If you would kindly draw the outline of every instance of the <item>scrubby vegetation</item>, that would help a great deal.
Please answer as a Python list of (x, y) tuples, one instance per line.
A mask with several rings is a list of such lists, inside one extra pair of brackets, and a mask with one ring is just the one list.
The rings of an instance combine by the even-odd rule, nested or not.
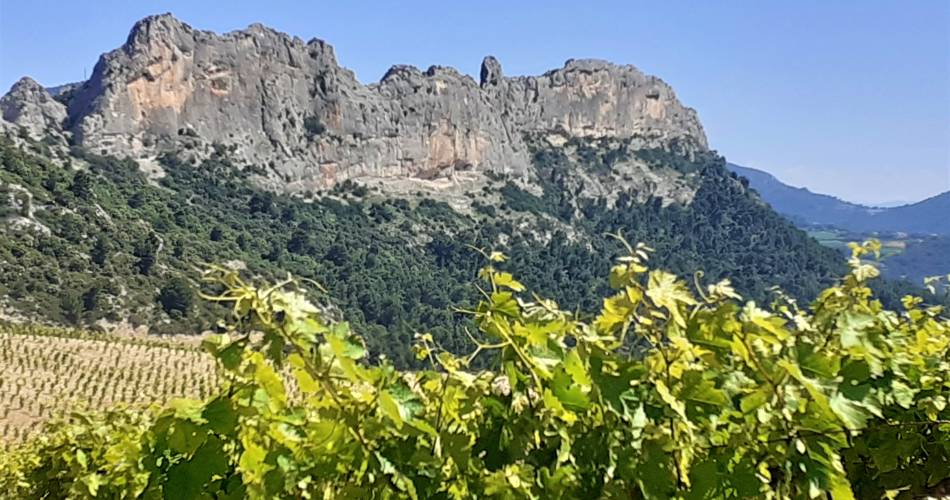
[[(227, 376), (219, 392), (204, 400), (174, 400), (167, 408), (143, 413), (116, 411), (97, 417), (86, 416), (52, 426), (45, 435), (0, 456), (0, 490), (13, 497), (324, 498), (909, 498), (942, 490), (950, 478), (950, 322), (941, 310), (908, 295), (900, 310), (887, 310), (874, 298), (866, 282), (878, 272), (863, 259), (880, 248), (872, 244), (854, 246), (848, 274), (805, 309), (782, 297), (768, 308), (740, 299), (728, 281), (697, 283), (694, 289), (670, 273), (646, 267), (647, 247), (629, 247), (608, 275), (613, 292), (594, 315), (565, 311), (553, 301), (530, 294), (514, 276), (497, 268), (505, 257), (492, 252), (480, 275), (486, 284), (481, 301), (466, 313), (474, 324), (469, 355), (453, 355), (428, 334), (416, 336), (415, 355), (427, 368), (399, 372), (386, 360), (370, 365), (364, 340), (347, 324), (330, 321), (293, 280), (256, 288), (225, 268), (213, 268), (203, 278), (221, 293), (210, 298), (232, 307), (228, 332), (205, 343)], [(479, 356), (490, 360), (486, 370), (472, 368)]]

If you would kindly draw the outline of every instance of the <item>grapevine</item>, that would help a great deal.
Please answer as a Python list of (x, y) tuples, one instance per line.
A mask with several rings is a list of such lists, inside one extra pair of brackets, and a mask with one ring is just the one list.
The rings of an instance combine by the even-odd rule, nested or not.
[(866, 285), (878, 272), (867, 260), (880, 249), (873, 241), (852, 247), (851, 271), (806, 308), (779, 294), (769, 307), (742, 300), (727, 281), (690, 286), (672, 274), (647, 267), (648, 247), (630, 244), (609, 275), (614, 292), (592, 316), (561, 310), (554, 301), (531, 295), (513, 275), (500, 269), (505, 256), (486, 252), (484, 299), (472, 311), (474, 352), (461, 357), (441, 348), (431, 335), (419, 334), (414, 351), (429, 369), (400, 372), (385, 362), (369, 364), (364, 342), (345, 322), (328, 322), (295, 279), (262, 288), (223, 268), (211, 268), (203, 278), (225, 291), (209, 298), (232, 306), (228, 332), (204, 343), (224, 373), (219, 391), (205, 399), (176, 399), (161, 409), (81, 415), (0, 456), (0, 490), (17, 497), (318, 498), (908, 498), (941, 492), (950, 477), (950, 322), (941, 310), (908, 296), (901, 311), (884, 310)]

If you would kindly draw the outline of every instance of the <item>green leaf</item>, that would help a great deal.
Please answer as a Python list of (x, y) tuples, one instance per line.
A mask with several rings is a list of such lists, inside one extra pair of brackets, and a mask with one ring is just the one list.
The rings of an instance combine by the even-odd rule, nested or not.
[(386, 390), (379, 391), (379, 408), (382, 413), (396, 424), (397, 428), (401, 428), (404, 422), (399, 406), (394, 397)]
[(745, 413), (749, 413), (759, 408), (769, 401), (771, 394), (771, 389), (767, 387), (763, 387), (743, 397), (740, 402), (740, 408)]
[(656, 380), (654, 383), (654, 388), (662, 401), (675, 411), (678, 415), (684, 419), (688, 419), (684, 403), (675, 396), (672, 393), (663, 380)]
[(265, 474), (273, 468), (272, 465), (265, 463), (267, 455), (267, 450), (258, 444), (251, 442), (245, 440), (243, 452), (240, 457), (239, 464), (242, 473), (245, 477), (245, 480), (251, 483), (258, 483), (262, 481)]
[(299, 368), (294, 368), (292, 372), (300, 390), (305, 393), (313, 393), (317, 391), (319, 387), (318, 383), (306, 370)]
[(517, 317), (519, 312), (519, 307), (511, 292), (499, 292), (491, 294), (491, 311), (511, 317)]
[(91, 474), (84, 475), (81, 480), (83, 484), (85, 484), (90, 495), (94, 497), (98, 495), (98, 491), (102, 485), (102, 476), (97, 473), (89, 473)]
[(670, 454), (655, 443), (651, 443), (643, 449), (643, 457), (637, 468), (637, 482), (645, 499), (665, 499), (672, 498), (676, 489), (676, 478), (675, 465), (671, 462)]
[(906, 409), (910, 409), (913, 405), (916, 391), (902, 381), (896, 379), (892, 381), (891, 386), (892, 393), (895, 400), (900, 406)]
[(495, 274), (494, 277), (495, 284), (500, 287), (507, 288), (517, 292), (525, 291), (524, 285), (513, 278), (512, 274), (505, 272), (500, 272)]
[(838, 320), (838, 327), (837, 332), (841, 342), (842, 347), (850, 351), (853, 355), (870, 356), (875, 359), (879, 358), (883, 355), (871, 340), (867, 331), (875, 325), (875, 321), (874, 317), (866, 314), (850, 312), (844, 313)]
[(228, 455), (223, 448), (223, 443), (216, 438), (210, 438), (200, 447), (190, 459), (175, 464), (169, 469), (165, 489), (166, 498), (187, 499), (199, 498), (205, 490), (208, 483), (216, 476), (224, 475), (229, 469)]
[(210, 402), (204, 409), (201, 416), (206, 421), (209, 428), (213, 431), (219, 434), (231, 434), (237, 425), (237, 416), (231, 401), (227, 398), (219, 396)]
[(680, 391), (679, 397), (684, 400), (716, 406), (725, 406), (729, 404), (729, 400), (723, 391), (717, 388), (713, 380), (704, 379), (702, 374), (694, 371), (684, 375), (682, 387)]
[(204, 407), (203, 403), (200, 401), (184, 398), (177, 398), (169, 401), (169, 407), (174, 410), (175, 417), (179, 419), (188, 420), (198, 423), (204, 423), (205, 421), (202, 414)]
[(214, 354), (225, 369), (232, 371), (238, 368), (242, 360), (243, 346), (243, 342), (232, 342), (219, 350), (214, 350)]
[(596, 325), (599, 330), (606, 332), (612, 332), (617, 328), (627, 323), (636, 305), (631, 301), (626, 293), (619, 293), (611, 297), (604, 299), (602, 310), (596, 321)]
[(573, 410), (582, 411), (589, 407), (590, 401), (588, 397), (582, 390), (580, 386), (576, 385), (571, 377), (560, 369), (555, 376), (551, 383), (551, 388), (553, 393), (562, 404), (566, 407)]
[(265, 361), (258, 352), (252, 357), (255, 367), (254, 378), (269, 400), (268, 405), (274, 404), (276, 408), (282, 406), (286, 399), (285, 387), (283, 381), (271, 364)]
[(685, 321), (680, 310), (681, 305), (692, 305), (696, 303), (692, 296), (681, 281), (673, 274), (658, 270), (650, 271), (648, 285), (646, 294), (658, 307), (662, 307), (666, 309), (679, 326), (685, 327)]
[(171, 432), (168, 437), (168, 441), (173, 451), (189, 456), (195, 452), (195, 450), (203, 444), (206, 438), (206, 431), (202, 430), (197, 424), (189, 420), (179, 420), (175, 419), (170, 428)]
[(564, 360), (564, 369), (567, 374), (570, 375), (574, 383), (580, 387), (587, 388), (591, 386), (591, 379), (576, 348), (569, 351)]
[(842, 393), (837, 393), (830, 399), (830, 407), (834, 412), (845, 424), (849, 429), (856, 430), (861, 429), (864, 427), (869, 415), (865, 408), (860, 403), (847, 398)]
[(810, 345), (800, 347), (798, 359), (799, 365), (803, 371), (807, 371), (813, 375), (829, 379), (835, 378), (840, 368), (840, 358), (813, 351), (814, 347)]
[(366, 350), (361, 341), (356, 337), (340, 334), (327, 335), (327, 342), (329, 343), (332, 353), (339, 358), (345, 358), (354, 360), (361, 359), (366, 355)]

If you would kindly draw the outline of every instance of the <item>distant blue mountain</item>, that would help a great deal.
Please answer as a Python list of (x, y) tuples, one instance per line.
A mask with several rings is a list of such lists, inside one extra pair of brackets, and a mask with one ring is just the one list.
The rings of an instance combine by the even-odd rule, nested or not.
[(805, 188), (796, 188), (783, 183), (771, 174), (758, 170), (729, 163), (728, 168), (740, 176), (748, 179), (749, 183), (773, 209), (791, 219), (800, 226), (831, 226), (857, 232), (901, 232), (911, 234), (927, 234), (950, 235), (950, 191), (946, 192), (916, 203), (888, 208), (870, 207), (845, 201), (832, 196), (812, 192)]

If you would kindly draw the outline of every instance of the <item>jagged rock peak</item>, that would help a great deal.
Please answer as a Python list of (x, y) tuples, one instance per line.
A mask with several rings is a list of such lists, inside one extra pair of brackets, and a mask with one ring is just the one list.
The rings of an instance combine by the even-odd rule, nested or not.
[(397, 64), (390, 67), (384, 74), (380, 81), (382, 83), (392, 79), (401, 78), (414, 78), (421, 77), (423, 74), (421, 70), (415, 66), (407, 64)]
[(564, 62), (563, 70), (601, 71), (610, 70), (619, 68), (640, 72), (632, 65), (619, 65), (602, 59), (592, 58), (584, 58), (576, 59), (572, 58)]
[(442, 76), (453, 78), (471, 78), (466, 75), (464, 75), (454, 68), (449, 66), (436, 65), (432, 65), (428, 67), (425, 73), (427, 77)]
[(482, 87), (493, 86), (499, 84), (503, 78), (502, 68), (500, 62), (493, 56), (489, 55), (484, 58), (481, 65), (480, 76), (480, 84)]
[(131, 48), (143, 43), (147, 44), (148, 40), (156, 37), (175, 36), (182, 32), (189, 32), (194, 30), (190, 26), (179, 20), (170, 13), (147, 16), (134, 24), (130, 31), (126, 41), (126, 46)]
[(67, 110), (36, 85), (29, 100), (10, 92), (5, 101), (41, 103), (16, 121), (57, 129), (63, 121), (57, 118), (68, 112), (66, 127), (78, 145), (97, 151), (148, 161), (164, 151), (182, 152), (198, 160), (223, 144), (237, 163), (262, 168), (269, 187), (293, 191), (325, 188), (348, 178), (377, 179), (388, 185), (405, 181), (454, 183), (492, 171), (526, 179), (532, 174), (525, 134), (555, 132), (573, 136), (633, 139), (641, 147), (657, 147), (674, 140), (698, 150), (706, 148), (706, 138), (694, 111), (680, 104), (669, 85), (630, 66), (618, 66), (605, 61), (579, 59), (539, 76), (505, 77), (496, 58), (485, 57), (478, 82), (454, 69), (434, 65), (424, 72), (412, 66), (394, 65), (377, 84), (362, 85), (351, 71), (338, 65), (332, 46), (318, 39), (307, 41), (258, 25), (222, 34), (194, 29), (167, 13), (136, 22), (124, 46), (102, 55), (88, 81), (71, 93)]
[(49, 133), (58, 134), (66, 118), (66, 106), (56, 100), (44, 87), (30, 77), (23, 77), (12, 86), (9, 92), (0, 99), (0, 116), (4, 121), (27, 130), (34, 139), (40, 139)]
[(21, 94), (45, 91), (44, 87), (29, 76), (24, 76), (14, 83), (9, 92), (11, 94)]

